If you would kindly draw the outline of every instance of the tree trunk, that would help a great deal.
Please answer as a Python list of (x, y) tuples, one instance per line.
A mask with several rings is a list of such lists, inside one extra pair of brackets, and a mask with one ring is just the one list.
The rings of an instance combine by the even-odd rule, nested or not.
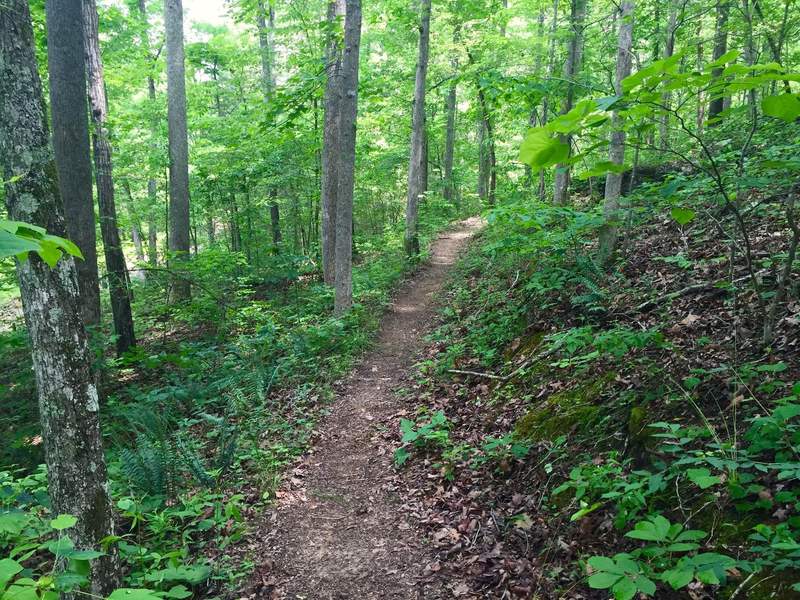
[(84, 259), (77, 262), (79, 286), (81, 291), (83, 317), (85, 325), (94, 326), (100, 324), (100, 303), (91, 164), (87, 113), (86, 80), (84, 61), (83, 18), (80, 0), (48, 0), (46, 4), (49, 79), (53, 134), (53, 144), (60, 192), (66, 217), (68, 237), (81, 249)]
[(426, 191), (423, 187), (424, 178), (423, 171), (427, 166), (424, 162), (425, 116), (425, 99), (428, 62), (431, 9), (431, 0), (419, 0), (420, 8), (419, 44), (412, 118), (412, 130), (408, 178), (408, 189), (406, 213), (406, 227), (404, 244), (406, 253), (410, 255), (419, 254), (418, 221), (418, 207), (420, 198)]
[[(48, 491), (52, 515), (69, 514), (78, 519), (76, 526), (66, 530), (78, 550), (101, 550), (101, 540), (113, 534), (113, 522), (99, 420), (99, 401), (91, 365), (93, 361), (79, 306), (85, 301), (80, 295), (75, 260), (65, 255), (53, 269), (32, 252), (27, 260), (17, 262), (20, 292), (31, 345), (48, 479)], [(44, 99), (38, 73), (29, 8), (27, 0), (5, 0), (0, 9), (0, 120), (0, 156), (5, 184), (5, 200), (10, 218), (44, 227), (48, 233), (63, 236), (67, 235), (54, 160), (44, 112)], [(116, 553), (110, 552), (90, 562), (91, 593), (98, 597), (106, 597), (118, 584)], [(80, 45), (71, 45), (68, 50), (82, 56), (80, 2), (67, 7), (55, 2), (47, 10), (64, 10), (58, 17), (76, 26)], [(47, 48), (54, 54), (67, 51), (65, 38)], [(64, 26), (55, 26), (53, 33), (66, 33)], [(53, 56), (51, 65), (63, 62), (61, 57)], [(55, 94), (60, 103), (64, 101), (63, 90)], [(82, 61), (71, 57), (65, 61), (82, 65)], [(55, 79), (64, 76), (61, 69)]]
[(480, 155), (479, 164), (479, 194), (482, 200), (486, 201), (489, 206), (494, 206), (496, 202), (496, 157), (493, 125), (490, 112), (484, 91), (479, 80), (477, 84), (479, 105), (481, 110), (481, 120), (479, 134)]
[(361, 23), (362, 16), (360, 0), (346, 0), (346, 8), (344, 46), (341, 71), (340, 126), (340, 163), (338, 167), (339, 185), (337, 195), (336, 215), (335, 278), (335, 293), (334, 312), (338, 315), (348, 311), (352, 305), (352, 264), (353, 206), (359, 70)]
[(275, 198), (275, 191), (271, 192), (270, 212), (271, 228), (273, 245), (276, 252), (278, 251), (282, 240), (280, 225), (279, 208)]
[[(455, 147), (456, 125), (457, 93), (457, 76), (459, 68), (458, 59), (454, 56), (451, 60), (451, 66), (453, 73), (453, 78), (450, 84), (446, 101), (446, 125), (445, 144), (443, 162), (443, 175), (444, 181), (443, 196), (446, 201), (454, 205), (457, 211), (459, 209), (453, 176), (453, 171)], [(459, 44), (458, 26), (454, 34), (454, 43)]]
[[(714, 42), (712, 60), (716, 61), (727, 52), (728, 30), (728, 21), (730, 6), (727, 0), (718, 0), (716, 7), (716, 18)], [(724, 110), (725, 98), (717, 93), (715, 93), (709, 104), (708, 117), (711, 120), (718, 116)], [(716, 79), (722, 75), (723, 68), (713, 69), (712, 74)], [(710, 125), (716, 124), (713, 120)]]
[(101, 232), (103, 241), (116, 343), (117, 354), (121, 355), (136, 344), (131, 306), (130, 281), (124, 254), (122, 249), (117, 222), (113, 176), (112, 152), (106, 127), (108, 109), (105, 88), (103, 68), (99, 45), (98, 18), (95, 0), (83, 0), (84, 34), (86, 68), (90, 111), (93, 126), (92, 137)]
[[(587, 10), (587, 0), (572, 0), (570, 24), (573, 30), (569, 40), (567, 58), (564, 69), (564, 77), (567, 81), (566, 97), (560, 114), (568, 113), (574, 107), (575, 93), (574, 80), (581, 68), (583, 44), (583, 31), (585, 18)], [(554, 205), (566, 205), (569, 199), (570, 168), (568, 164), (560, 164), (556, 166), (554, 188)], [(561, 141), (571, 146), (571, 135), (561, 135)]]
[[(155, 221), (154, 213), (157, 202), (157, 183), (155, 179), (151, 174), (148, 179), (148, 197), (149, 203), (147, 212), (148, 230), (148, 261), (152, 267), (157, 266), (157, 229)], [(142, 44), (146, 51), (148, 58), (152, 58), (149, 51), (149, 39), (147, 31), (148, 25), (145, 0), (138, 0), (138, 8), (142, 21)], [(148, 83), (148, 98), (153, 105), (156, 97), (155, 82), (152, 73), (152, 65), (151, 69), (148, 73), (147, 79)], [(156, 144), (154, 143), (155, 137), (156, 123), (151, 123), (151, 150), (155, 150)]]
[[(169, 248), (172, 260), (177, 263), (189, 260), (190, 242), (189, 230), (190, 226), (189, 195), (187, 118), (183, 37), (183, 19), (182, 0), (164, 0), (167, 60), (168, 116), (169, 144)], [(191, 291), (189, 281), (184, 277), (173, 277), (170, 288), (170, 302), (178, 302), (189, 299)], [(173, 268), (178, 269), (178, 265), (174, 263)]]
[[(673, 57), (678, 20), (679, 0), (669, 0), (669, 6), (668, 19), (665, 38), (664, 55), (664, 59)], [(662, 150), (666, 150), (669, 146), (669, 137), (670, 117), (667, 111), (661, 116), (660, 129), (660, 142)], [(668, 91), (662, 95), (662, 101), (665, 107), (670, 108), (672, 92)]]
[[(599, 248), (599, 263), (606, 264), (613, 254), (617, 242), (619, 215), (619, 200), (621, 193), (622, 173), (609, 172), (606, 177), (604, 204), (604, 213), (605, 223), (600, 231)], [(632, 64), (632, 38), (634, 15), (634, 5), (632, 0), (624, 0), (620, 5), (618, 43), (615, 78), (615, 93), (619, 96), (622, 92), (622, 81), (631, 74)], [(614, 111), (612, 115), (612, 130), (609, 148), (609, 162), (621, 166), (624, 162), (624, 152), (625, 134), (618, 112)]]
[(271, 0), (267, 0), (268, 8), (263, 0), (257, 0), (257, 26), (261, 58), (262, 76), (262, 84), (265, 101), (269, 102), (272, 98), (274, 91), (275, 84), (273, 72), (274, 40), (273, 42), (274, 22), (274, 8)]
[[(157, 229), (154, 215), (151, 213), (148, 217), (148, 261), (151, 266), (157, 266), (158, 262), (158, 250)], [(155, 180), (152, 179), (148, 181), (148, 188), (150, 183), (155, 184)]]
[(336, 271), (335, 265), (337, 198), (339, 183), (340, 123), (340, 97), (339, 93), (342, 62), (342, 49), (335, 31), (338, 21), (345, 13), (345, 0), (332, 0), (328, 5), (328, 23), (329, 29), (325, 57), (327, 80), (324, 95), (323, 139), (321, 180), (322, 230), (322, 257), (324, 282), (329, 285), (334, 285)]

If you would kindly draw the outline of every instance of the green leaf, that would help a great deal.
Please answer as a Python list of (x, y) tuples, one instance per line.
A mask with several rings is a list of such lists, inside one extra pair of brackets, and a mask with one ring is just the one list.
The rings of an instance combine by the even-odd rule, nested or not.
[(656, 584), (644, 575), (640, 575), (636, 578), (635, 583), (639, 591), (643, 592), (647, 595), (651, 595), (655, 594), (656, 588)]
[(589, 558), (587, 562), (594, 570), (607, 572), (621, 575), (625, 572), (615, 564), (615, 563), (611, 558), (604, 556), (594, 556)]
[(50, 521), (50, 526), (54, 529), (60, 531), (71, 528), (77, 524), (77, 518), (71, 515), (62, 514), (58, 516), (54, 519)]
[(588, 579), (588, 586), (594, 589), (608, 589), (615, 585), (623, 576), (615, 573), (603, 572), (592, 574)]
[(17, 561), (9, 559), (2, 559), (0, 562), (0, 590), (4, 589), (9, 580), (24, 569)]
[(14, 256), (32, 251), (37, 251), (40, 245), (24, 237), (19, 236), (4, 229), (0, 229), (0, 259)]
[(694, 570), (682, 570), (676, 569), (663, 572), (661, 578), (662, 580), (676, 590), (683, 588), (691, 582), (694, 578)]
[(782, 94), (765, 97), (762, 101), (762, 110), (765, 115), (781, 119), (790, 123), (796, 120), (800, 115), (800, 98), (795, 94)]
[(170, 598), (174, 598), (179, 600), (190, 597), (192, 596), (192, 592), (188, 590), (185, 586), (181, 585), (173, 586), (167, 593), (166, 591), (165, 597)]
[(549, 131), (543, 128), (535, 128), (530, 130), (521, 146), (519, 160), (523, 163), (527, 164), (533, 169), (542, 169), (557, 164), (566, 160), (569, 155), (569, 146), (557, 138), (552, 136)]
[(107, 600), (161, 600), (160, 596), (149, 590), (136, 588), (121, 588), (111, 593)]
[(735, 61), (739, 57), (740, 51), (738, 50), (731, 50), (720, 57), (714, 61), (706, 65), (706, 69), (711, 69), (719, 67), (724, 65), (727, 63)]
[(693, 210), (684, 208), (677, 207), (673, 207), (670, 212), (671, 216), (679, 225), (684, 226), (691, 222), (695, 218), (696, 214)]
[(688, 479), (697, 485), (702, 489), (707, 489), (721, 482), (720, 477), (712, 476), (708, 469), (687, 469), (687, 475)]
[(28, 523), (29, 517), (27, 513), (19, 511), (0, 513), (0, 532), (7, 533), (15, 536), (22, 532), (22, 531)]
[(614, 595), (615, 600), (631, 600), (637, 592), (637, 586), (632, 580), (627, 577), (624, 577), (611, 588)]

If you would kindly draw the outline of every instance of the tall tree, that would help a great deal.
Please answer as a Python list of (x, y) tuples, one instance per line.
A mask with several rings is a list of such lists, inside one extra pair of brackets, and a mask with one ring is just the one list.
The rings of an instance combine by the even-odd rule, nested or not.
[(443, 160), (443, 175), (444, 181), (443, 196), (445, 200), (453, 204), (458, 208), (458, 196), (455, 184), (453, 170), (454, 162), (456, 131), (457, 89), (459, 65), (457, 50), (460, 37), (459, 35), (460, 23), (455, 23), (453, 39), (454, 45), (453, 55), (450, 62), (452, 71), (452, 79), (450, 83), (445, 103), (446, 117), (446, 123), (445, 144)]
[[(269, 103), (273, 98), (275, 85), (274, 62), (275, 51), (274, 46), (275, 12), (273, 0), (267, 0), (267, 4), (262, 0), (257, 1), (257, 25), (261, 58), (262, 84), (265, 101)], [(280, 222), (280, 213), (277, 201), (277, 191), (273, 188), (269, 193), (270, 199), (269, 207), (270, 211), (271, 227), (274, 250), (278, 250), (281, 241)]]
[[(587, 7), (587, 0), (571, 0), (571, 7), (570, 26), (571, 30), (568, 42), (568, 50), (563, 72), (566, 83), (566, 90), (561, 112), (563, 114), (568, 112), (574, 107), (575, 93), (575, 79), (581, 68), (583, 49), (583, 33)], [(568, 164), (559, 164), (556, 169), (554, 187), (554, 204), (563, 205), (567, 203), (569, 197), (570, 169)], [(571, 145), (571, 136), (566, 135), (561, 138), (565, 144)]]
[(92, 327), (100, 323), (100, 301), (97, 256), (87, 109), (86, 80), (84, 58), (82, 0), (46, 0), (46, 10), (50, 95), (53, 131), (53, 144), (60, 191), (64, 206), (69, 237), (78, 245), (85, 259), (77, 265), (84, 323)]
[[(155, 178), (151, 173), (148, 178), (147, 188), (148, 192), (148, 207), (147, 214), (148, 236), (148, 261), (151, 266), (156, 266), (158, 261), (157, 242), (157, 229), (155, 219), (155, 214), (157, 202), (157, 183)], [(148, 98), (151, 104), (155, 103), (156, 94), (155, 81), (153, 73), (154, 57), (151, 56), (148, 30), (149, 26), (145, 0), (138, 0), (139, 15), (142, 21), (142, 30), (141, 41), (150, 65), (147, 77), (148, 89)], [(151, 137), (155, 140), (155, 132), (157, 125), (154, 121), (151, 125)]]
[[(606, 263), (613, 253), (617, 242), (619, 214), (619, 199), (621, 194), (622, 180), (622, 173), (612, 171), (607, 174), (605, 187), (604, 202), (604, 211), (605, 223), (600, 232), (599, 248), (601, 264)], [(632, 0), (624, 0), (620, 6), (619, 13), (618, 41), (614, 87), (617, 95), (622, 95), (622, 81), (631, 74), (632, 64), (632, 39), (634, 20), (634, 5)], [(612, 115), (612, 129), (609, 147), (609, 161), (615, 165), (623, 166), (625, 149), (625, 134), (618, 112), (614, 111)]]
[(111, 147), (106, 124), (108, 111), (102, 60), (100, 52), (96, 0), (83, 0), (85, 57), (90, 111), (93, 126), (92, 139), (101, 233), (103, 241), (117, 351), (120, 355), (136, 344), (131, 307), (130, 282), (117, 224)]
[[(169, 150), (169, 249), (176, 261), (188, 261), (190, 249), (190, 228), (187, 117), (182, 0), (164, 0), (164, 16), (166, 35)], [(170, 298), (174, 301), (181, 301), (189, 298), (191, 291), (190, 284), (186, 277), (178, 274), (171, 283)]]
[(362, 14), (360, 0), (346, 0), (344, 47), (341, 71), (340, 102), (340, 145), (338, 175), (339, 184), (337, 194), (336, 217), (336, 235), (335, 258), (336, 268), (334, 312), (341, 315), (352, 307), (352, 258), (353, 202), (354, 191), (359, 69), (360, 43)]
[(340, 82), (342, 62), (342, 50), (337, 29), (339, 21), (345, 14), (345, 0), (332, 0), (328, 3), (325, 66), (327, 77), (324, 99), (324, 115), (321, 183), (322, 195), (322, 250), (323, 276), (326, 284), (333, 285), (335, 280), (336, 272), (335, 264), (337, 199), (339, 184), (338, 168), (339, 164), (340, 128)]
[(425, 178), (423, 172), (427, 167), (424, 150), (425, 136), (425, 104), (427, 71), (428, 67), (431, 8), (431, 0), (419, 0), (420, 14), (418, 57), (416, 72), (414, 97), (412, 109), (412, 129), (408, 175), (408, 186), (406, 211), (405, 250), (408, 255), (415, 255), (419, 253), (418, 222), (419, 201), (425, 192), (423, 185)]
[[(712, 59), (715, 61), (721, 57), (727, 52), (728, 34), (728, 21), (730, 9), (729, 0), (717, 0), (716, 7), (716, 15), (714, 41)], [(717, 93), (712, 96), (709, 106), (708, 115), (710, 121), (722, 113), (725, 105), (725, 99), (723, 95)], [(717, 68), (712, 71), (713, 76), (717, 78), (721, 76), (723, 68)]]
[[(53, 514), (70, 514), (77, 518), (77, 525), (67, 531), (79, 550), (100, 550), (102, 540), (113, 534), (112, 508), (108, 492), (105, 461), (99, 422), (99, 401), (91, 366), (92, 358), (80, 309), (83, 300), (79, 291), (77, 270), (73, 258), (64, 256), (52, 269), (33, 252), (28, 259), (16, 262), (20, 291), (31, 345), (48, 479), (48, 494)], [(44, 107), (44, 100), (36, 62), (33, 34), (27, 0), (5, 0), (0, 7), (0, 157), (2, 161), (6, 205), (11, 218), (44, 227), (49, 233), (62, 236), (67, 233)], [(91, 589), (94, 596), (105, 597), (116, 587), (118, 571), (114, 554), (109, 553), (91, 562)], [(74, 51), (75, 47), (56, 44), (48, 47), (50, 53)], [(74, 18), (74, 8), (80, 15), (80, 4), (76, 1), (67, 13)], [(60, 57), (53, 57), (53, 63), (61, 62)]]

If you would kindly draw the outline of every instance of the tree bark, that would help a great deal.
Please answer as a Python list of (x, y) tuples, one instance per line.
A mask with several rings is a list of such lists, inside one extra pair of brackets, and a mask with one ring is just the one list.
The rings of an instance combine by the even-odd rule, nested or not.
[[(169, 249), (175, 262), (188, 261), (190, 249), (190, 228), (188, 158), (187, 111), (186, 100), (184, 50), (183, 43), (183, 19), (182, 0), (164, 0), (167, 60), (168, 116), (169, 144)], [(191, 292), (189, 281), (184, 277), (174, 277), (170, 287), (170, 301), (175, 302), (187, 300)]]
[[(714, 44), (712, 58), (715, 61), (721, 57), (727, 52), (728, 30), (728, 20), (730, 8), (728, 0), (718, 0), (716, 7), (716, 18)], [(725, 100), (724, 96), (718, 96), (712, 98), (709, 104), (708, 117), (711, 120), (718, 116), (724, 110)], [(713, 76), (717, 78), (721, 76), (723, 68), (717, 68), (712, 71)], [(716, 124), (713, 121), (710, 125)]]
[(275, 11), (271, 0), (267, 0), (267, 6), (263, 0), (258, 0), (256, 8), (257, 12), (257, 26), (261, 58), (262, 76), (262, 85), (265, 101), (269, 102), (272, 98), (274, 91), (275, 84), (273, 71), (274, 42), (273, 38)]
[(65, 212), (68, 236), (80, 248), (84, 258), (77, 265), (84, 323), (89, 327), (100, 324), (100, 301), (90, 152), (86, 97), (86, 81), (84, 61), (83, 20), (81, 0), (47, 0), (46, 5), (49, 80), (53, 133), (53, 143), (59, 186)]
[[(149, 203), (147, 212), (148, 230), (148, 261), (151, 266), (157, 266), (157, 228), (154, 214), (157, 202), (157, 183), (152, 174), (148, 178), (148, 197)], [(148, 24), (145, 0), (138, 0), (138, 8), (143, 27), (142, 32), (142, 44), (146, 51), (148, 58), (151, 58), (149, 49)], [(155, 83), (151, 68), (147, 75), (148, 89), (148, 98), (151, 104), (154, 104), (156, 96)], [(151, 140), (150, 144), (153, 150), (156, 145), (154, 142), (155, 137), (156, 123), (151, 123)]]
[[(443, 196), (446, 201), (454, 205), (457, 211), (460, 210), (453, 173), (455, 149), (457, 97), (457, 77), (459, 69), (458, 57), (454, 55), (451, 59), (452, 79), (448, 91), (445, 104), (446, 116), (446, 123), (445, 144), (443, 160), (443, 175), (444, 181)], [(454, 32), (454, 42), (457, 46), (460, 38), (459, 33), (460, 26), (456, 24)]]
[(100, 51), (96, 0), (83, 0), (84, 38), (89, 104), (93, 128), (92, 137), (101, 232), (103, 241), (116, 343), (117, 354), (121, 355), (136, 344), (131, 306), (130, 281), (117, 223), (113, 174), (112, 151), (106, 126), (108, 108), (104, 80), (103, 66)]
[(275, 192), (271, 192), (270, 212), (271, 228), (273, 245), (276, 252), (279, 250), (282, 239), (280, 224), (279, 207), (275, 199)]
[[(678, 13), (679, 9), (678, 2), (683, 0), (669, 0), (668, 18), (666, 30), (664, 50), (664, 59), (669, 58), (673, 56), (678, 22)], [(661, 117), (661, 121), (659, 125), (660, 131), (660, 139), (661, 149), (665, 150), (669, 147), (670, 121), (670, 115), (666, 111)], [(671, 104), (672, 93), (668, 91), (662, 95), (662, 101), (665, 107), (669, 107)]]
[(342, 50), (336, 30), (339, 21), (345, 14), (345, 0), (331, 0), (328, 5), (328, 33), (325, 57), (327, 79), (324, 98), (323, 138), (321, 183), (322, 227), (322, 257), (324, 282), (329, 285), (334, 285), (336, 272), (335, 264), (337, 199), (339, 184), (338, 172), (340, 145), (340, 82), (342, 63)]
[[(581, 68), (583, 44), (583, 30), (587, 7), (587, 0), (572, 0), (571, 7), (571, 17), (570, 22), (573, 31), (568, 43), (568, 54), (564, 69), (564, 77), (567, 81), (566, 97), (560, 114), (568, 113), (574, 106), (575, 92), (574, 80)], [(570, 167), (566, 164), (560, 164), (556, 166), (554, 186), (554, 205), (566, 205), (569, 199)], [(571, 145), (571, 135), (561, 136), (561, 142)]]
[[(609, 172), (606, 177), (604, 204), (604, 213), (605, 223), (600, 231), (599, 248), (599, 264), (606, 264), (611, 257), (616, 246), (618, 234), (618, 224), (620, 220), (619, 199), (621, 194), (622, 178), (622, 173)], [(632, 37), (635, 6), (631, 0), (624, 0), (620, 7), (619, 14), (620, 18), (619, 23), (618, 42), (615, 77), (615, 93), (619, 96), (622, 92), (622, 81), (631, 74), (632, 64)], [(624, 161), (624, 154), (625, 134), (618, 112), (614, 111), (612, 115), (612, 130), (609, 148), (609, 161), (616, 165), (622, 165)]]
[(491, 115), (485, 93), (479, 81), (477, 81), (477, 89), (481, 118), (479, 126), (479, 196), (490, 206), (494, 206), (496, 202), (496, 160), (494, 130)]
[[(91, 365), (93, 360), (79, 307), (82, 303), (75, 260), (65, 255), (52, 269), (32, 252), (27, 260), (17, 262), (20, 292), (31, 345), (46, 463), (48, 468), (48, 493), (53, 514), (70, 514), (78, 519), (76, 526), (66, 530), (78, 550), (100, 550), (102, 540), (113, 533), (112, 507), (109, 496), (99, 419), (99, 401)], [(53, 152), (50, 148), (41, 83), (38, 74), (29, 8), (27, 0), (5, 0), (0, 9), (0, 154), (5, 184), (5, 202), (11, 218), (44, 227), (49, 233), (61, 236), (67, 235)], [(110, 552), (91, 562), (90, 581), (92, 594), (105, 598), (118, 584), (117, 556)], [(62, 9), (80, 27), (80, 2), (68, 7), (55, 4), (47, 9)], [(48, 48), (53, 54), (65, 51), (64, 39)], [(82, 52), (82, 45), (69, 50)], [(53, 64), (62, 58), (54, 56)]]
[(408, 178), (408, 188), (406, 214), (406, 227), (404, 243), (406, 254), (415, 255), (419, 253), (418, 222), (419, 201), (425, 192), (423, 170), (427, 168), (424, 154), (425, 126), (425, 102), (427, 70), (428, 66), (431, 8), (431, 0), (419, 0), (420, 14), (418, 59), (416, 69), (415, 90), (412, 111), (412, 129)]
[(341, 71), (340, 126), (340, 163), (338, 167), (338, 175), (339, 185), (337, 193), (336, 217), (335, 274), (335, 292), (334, 311), (338, 316), (349, 310), (352, 305), (352, 263), (353, 207), (359, 71), (361, 24), (362, 17), (360, 0), (346, 0), (346, 8), (344, 46)]

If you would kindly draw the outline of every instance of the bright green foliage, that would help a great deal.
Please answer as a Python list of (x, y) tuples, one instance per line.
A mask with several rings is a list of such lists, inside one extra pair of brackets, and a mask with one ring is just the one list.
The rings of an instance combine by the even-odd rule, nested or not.
[(51, 268), (55, 266), (64, 253), (77, 257), (82, 258), (81, 252), (75, 244), (63, 238), (48, 234), (43, 228), (33, 225), (14, 221), (0, 220), (0, 259), (15, 256), (20, 260), (25, 260), (30, 252), (36, 252)]

